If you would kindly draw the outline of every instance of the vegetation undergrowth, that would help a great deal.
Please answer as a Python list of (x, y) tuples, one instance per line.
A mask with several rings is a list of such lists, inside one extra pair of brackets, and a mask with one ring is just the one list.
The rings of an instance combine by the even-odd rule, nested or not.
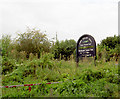
[[(76, 58), (76, 41), (72, 40), (58, 41), (56, 36), (56, 42), (50, 41), (48, 39), (45, 34), (42, 34), (40, 30), (36, 30), (34, 29), (32, 30), (28, 29), (28, 31), (22, 34), (19, 34), (17, 39), (11, 40), (10, 36), (3, 36), (0, 40), (2, 43), (2, 45), (0, 41), (0, 59), (2, 66), (1, 72), (2, 74), (2, 86), (18, 85), (31, 84), (41, 83), (41, 85), (31, 86), (31, 90), (29, 93), (29, 86), (9, 88), (2, 88), (2, 97), (119, 97), (120, 90), (118, 86), (120, 81), (119, 74), (120, 72), (118, 66), (119, 66), (118, 62), (120, 62), (120, 40), (118, 36), (110, 37), (105, 38), (107, 39), (102, 40), (101, 44), (97, 44), (97, 49), (96, 62), (92, 57), (90, 58), (83, 58), (83, 60), (80, 60), (77, 67), (75, 62)], [(48, 82), (58, 82), (60, 83), (50, 84), (45, 84)]]
[[(42, 62), (44, 58), (40, 58), (42, 59), (35, 60), (29, 61), (31, 60), (24, 61), (24, 62), (20, 64), (16, 64), (17, 68), (12, 71), (12, 72), (5, 75), (3, 75), (3, 86), (8, 85), (12, 85), (31, 84), (42, 83), (42, 85), (32, 86), (31, 87), (31, 92), (29, 92), (28, 87), (5, 88), (3, 90), (3, 97), (69, 97), (118, 97), (118, 87), (120, 80), (118, 77), (118, 68), (115, 64), (114, 62), (108, 62), (101, 65), (99, 62), (96, 67), (91, 61), (91, 63), (81, 62), (79, 63), (79, 67), (76, 68), (76, 63), (73, 61), (69, 61), (59, 60), (61, 61), (53, 60), (45, 60), (44, 63)], [(47, 85), (44, 83), (51, 82), (61, 82), (62, 80), (62, 83)], [(42, 57), (46, 57), (46, 54), (45, 56)], [(33, 67), (36, 66), (35, 68)]]

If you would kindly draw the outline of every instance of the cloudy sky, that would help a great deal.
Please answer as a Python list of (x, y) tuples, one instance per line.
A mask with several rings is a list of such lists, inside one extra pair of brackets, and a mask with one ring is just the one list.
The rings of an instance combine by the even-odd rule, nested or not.
[(1, 35), (4, 34), (8, 34), (12, 35), (13, 39), (16, 35), (16, 33), (21, 33), (25, 32), (27, 27), (39, 29), (42, 31), (46, 31), (46, 33), (49, 39), (50, 39), (56, 36), (56, 31), (58, 36), (58, 40), (73, 39), (76, 41), (84, 34), (88, 34), (92, 35), (95, 39), (98, 44), (101, 40), (109, 36), (119, 35), (118, 34), (118, 1), (120, 0), (0, 0), (0, 29)]

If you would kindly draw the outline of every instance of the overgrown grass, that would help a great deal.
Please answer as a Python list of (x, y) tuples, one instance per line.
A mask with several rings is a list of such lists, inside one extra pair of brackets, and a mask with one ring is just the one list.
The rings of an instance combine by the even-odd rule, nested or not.
[[(27, 60), (21, 63), (17, 63), (14, 59), (13, 61), (15, 62), (11, 62), (14, 68), (9, 72), (5, 74), (2, 75), (2, 84), (3, 86), (8, 85), (13, 85), (30, 84), (43, 83), (42, 85), (32, 86), (31, 88), (31, 92), (29, 92), (28, 87), (29, 86), (24, 87), (8, 88), (4, 88), (2, 89), (3, 97), (69, 97), (118, 97), (119, 93), (118, 87), (120, 80), (118, 77), (118, 66), (114, 64), (116, 63), (114, 61), (110, 62), (102, 62), (96, 61), (97, 66), (94, 66), (94, 62), (90, 59), (91, 60), (86, 59), (82, 62), (83, 61), (80, 61), (78, 67), (76, 67), (76, 63), (72, 60), (68, 61), (60, 60), (54, 60), (49, 54), (45, 54), (47, 55), (43, 56), (39, 59), (37, 59)], [(47, 85), (44, 83), (49, 82), (61, 82), (62, 80), (62, 83), (56, 84)], [(4, 61), (8, 63), (10, 62), (8, 61)]]

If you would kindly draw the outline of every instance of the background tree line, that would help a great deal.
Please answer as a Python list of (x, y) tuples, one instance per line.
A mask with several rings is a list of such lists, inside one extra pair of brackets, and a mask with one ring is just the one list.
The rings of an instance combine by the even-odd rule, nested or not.
[(1, 53), (1, 55), (6, 58), (6, 57), (11, 58), (17, 59), (18, 60), (24, 57), (25, 59), (29, 59), (30, 54), (32, 54), (38, 58), (40, 58), (41, 54), (44, 53), (50, 53), (54, 55), (52, 56), (56, 59), (60, 59), (59, 58), (63, 59), (68, 60), (73, 53), (76, 47), (76, 42), (75, 40), (71, 40), (59, 41), (58, 40), (55, 42), (48, 40), (47, 35), (43, 33), (40, 30), (30, 29), (28, 27), (27, 31), (21, 34), (17, 34), (19, 35), (14, 39), (12, 40), (10, 35), (2, 35), (2, 39), (0, 39), (1, 43), (1, 49), (0, 47)]
[(98, 46), (98, 59), (100, 59), (104, 56), (106, 62), (109, 61), (114, 58), (117, 62), (120, 57), (120, 36), (113, 35), (115, 36), (113, 37), (107, 37), (107, 38), (102, 40), (100, 44), (98, 44), (97, 48)]
[[(38, 58), (43, 54), (41, 53), (50, 53), (52, 54), (54, 59), (58, 59), (60, 58), (65, 60), (69, 60), (71, 55), (73, 55), (75, 59), (76, 51), (76, 42), (75, 40), (71, 40), (59, 41), (58, 40), (55, 42), (48, 40), (47, 35), (43, 33), (39, 30), (33, 29), (29, 29), (28, 27), (27, 31), (21, 34), (18, 34), (18, 37), (12, 40), (10, 35), (3, 35), (1, 40), (0, 38), (1, 44), (1, 49), (0, 47), (1, 55), (5, 58), (12, 58), (18, 60), (22, 59), (21, 58), (25, 59), (29, 59), (30, 54), (34, 54), (32, 55)], [(119, 36), (115, 36), (113, 37), (107, 37), (107, 38), (102, 40), (100, 44), (97, 45), (97, 59), (100, 60), (104, 57), (106, 62), (109, 61), (110, 61), (111, 58), (115, 58), (116, 60), (117, 61), (120, 55), (120, 38)]]

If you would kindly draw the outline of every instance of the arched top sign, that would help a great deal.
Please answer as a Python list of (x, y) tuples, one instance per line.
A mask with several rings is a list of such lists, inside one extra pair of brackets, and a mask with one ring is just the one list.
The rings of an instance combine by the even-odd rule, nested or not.
[(94, 56), (92, 57), (96, 56), (96, 44), (95, 39), (90, 35), (86, 34), (82, 36), (81, 36), (78, 41), (77, 44), (77, 61), (79, 57), (90, 57)]

